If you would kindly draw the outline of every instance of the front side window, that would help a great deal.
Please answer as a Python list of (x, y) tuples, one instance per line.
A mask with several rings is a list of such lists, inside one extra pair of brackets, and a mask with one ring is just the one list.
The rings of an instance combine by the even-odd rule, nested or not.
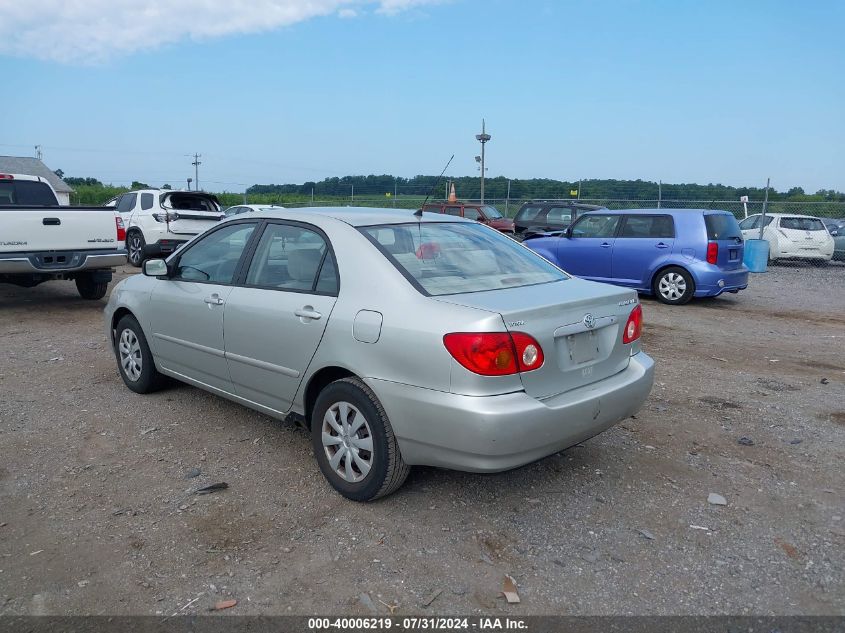
[(742, 221), (739, 225), (741, 230), (749, 230), (755, 228), (759, 228), (759, 220), (761, 216), (756, 215), (747, 218)]
[(262, 235), (248, 271), (246, 281), (246, 285), (285, 290), (293, 290), (309, 292), (336, 293), (338, 285), (337, 275), (331, 254), (323, 237), (317, 232), (300, 226), (283, 224), (269, 224)]
[(217, 230), (200, 239), (181, 255), (177, 261), (174, 278), (178, 280), (224, 284), (232, 284), (237, 267), (246, 246), (257, 223), (237, 223)]
[(821, 220), (815, 218), (793, 217), (783, 217), (780, 221), (780, 227), (786, 229), (809, 231), (821, 231), (826, 230)]
[(489, 205), (485, 205), (482, 209), (484, 215), (489, 219), (498, 219), (503, 218), (502, 214), (496, 208)]
[(359, 229), (396, 267), (419, 290), (425, 294), (434, 296), (501, 289), (555, 282), (567, 279), (566, 275), (541, 257), (524, 248), (511, 239), (483, 225), (464, 223), (414, 223), (372, 226)]
[(619, 237), (628, 238), (674, 238), (674, 227), (672, 217), (664, 215), (656, 216), (636, 215), (626, 216)]
[(569, 224), (572, 220), (572, 212), (570, 208), (562, 207), (551, 207), (547, 214), (547, 221), (549, 222)]
[(573, 227), (572, 233), (572, 237), (581, 238), (610, 238), (615, 236), (616, 231), (621, 216), (609, 214), (590, 214), (581, 217)]
[(446, 206), (445, 209), (445, 213), (452, 216), (461, 217), (461, 208), (457, 206)]

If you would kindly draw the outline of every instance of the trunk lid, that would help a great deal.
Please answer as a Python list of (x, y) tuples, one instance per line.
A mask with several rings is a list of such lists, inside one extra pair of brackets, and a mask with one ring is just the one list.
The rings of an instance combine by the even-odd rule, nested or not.
[(196, 235), (206, 230), (215, 223), (220, 221), (224, 216), (221, 210), (219, 202), (216, 196), (200, 192), (174, 192), (163, 194), (160, 201), (161, 206), (167, 213), (169, 231), (175, 234), (190, 236)]
[(742, 268), (743, 264), (744, 244), (743, 235), (735, 218), (732, 214), (726, 212), (722, 213), (711, 213), (704, 216), (708, 239), (709, 243), (715, 242), (718, 246), (716, 265), (723, 270), (734, 270)]
[(547, 398), (604, 379), (626, 369), (630, 358), (630, 346), (622, 344), (622, 331), (631, 312), (638, 302), (636, 293), (628, 289), (572, 278), (555, 283), (481, 292), (435, 297), (440, 301), (482, 309), (500, 314), (508, 331), (526, 333), (535, 338), (544, 351), (545, 361), (541, 368), (520, 374), (526, 393), (538, 399)]

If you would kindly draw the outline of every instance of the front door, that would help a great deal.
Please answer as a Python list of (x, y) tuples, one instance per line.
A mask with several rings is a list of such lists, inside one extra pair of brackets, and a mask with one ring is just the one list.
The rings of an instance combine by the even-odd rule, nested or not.
[(150, 327), (154, 352), (161, 367), (215, 389), (232, 393), (232, 384), (224, 355), (223, 334), (224, 311), (242, 256), (258, 222), (238, 222), (227, 225), (204, 236), (185, 250), (174, 263), (172, 277), (157, 281), (151, 294)]
[(611, 276), (612, 250), (621, 216), (617, 214), (601, 213), (591, 213), (581, 217), (572, 226), (571, 237), (563, 237), (558, 241), (557, 258), (564, 270), (576, 276), (599, 281), (609, 281)]
[(296, 223), (272, 222), (265, 227), (243, 282), (232, 290), (226, 305), (225, 327), (225, 352), (236, 395), (278, 412), (287, 412), (318, 346), (335, 303), (339, 287), (335, 258), (324, 235), (312, 226)]
[(618, 284), (636, 288), (648, 288), (652, 272), (659, 263), (672, 253), (675, 238), (673, 218), (668, 215), (625, 215), (612, 249), (612, 275)]

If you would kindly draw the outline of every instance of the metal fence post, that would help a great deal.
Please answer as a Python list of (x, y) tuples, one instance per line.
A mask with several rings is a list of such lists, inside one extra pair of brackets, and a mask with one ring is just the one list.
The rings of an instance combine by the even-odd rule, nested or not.
[(770, 182), (770, 178), (767, 178), (767, 182), (765, 192), (763, 205), (762, 210), (762, 215), (760, 225), (760, 230), (759, 239), (762, 240), (765, 226), (765, 220), (768, 201), (769, 190)]
[(505, 216), (509, 218), (509, 203), (510, 195), (511, 183), (510, 179), (508, 179), (507, 184), (507, 192), (505, 204)]

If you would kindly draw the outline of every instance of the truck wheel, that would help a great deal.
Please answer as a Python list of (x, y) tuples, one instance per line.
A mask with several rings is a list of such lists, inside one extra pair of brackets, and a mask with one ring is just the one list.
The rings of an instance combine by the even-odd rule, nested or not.
[(138, 230), (131, 230), (127, 235), (126, 242), (126, 246), (128, 253), (128, 260), (131, 265), (135, 267), (141, 267), (144, 260), (144, 255), (145, 241), (143, 236)]
[(76, 286), (81, 297), (87, 300), (98, 300), (103, 298), (107, 291), (108, 285), (107, 281), (98, 282), (93, 280), (92, 275), (82, 275), (75, 278)]
[(410, 467), (404, 463), (391, 425), (383, 407), (371, 389), (357, 378), (345, 378), (329, 384), (319, 395), (315, 404), (311, 422), (312, 444), (319, 467), (330, 484), (343, 496), (356, 501), (370, 501), (394, 492), (405, 481)]
[(115, 332), (114, 350), (118, 361), (120, 375), (127, 387), (136, 393), (143, 394), (154, 392), (164, 387), (168, 379), (157, 370), (144, 334), (137, 320), (132, 315), (126, 315), (119, 320)]

